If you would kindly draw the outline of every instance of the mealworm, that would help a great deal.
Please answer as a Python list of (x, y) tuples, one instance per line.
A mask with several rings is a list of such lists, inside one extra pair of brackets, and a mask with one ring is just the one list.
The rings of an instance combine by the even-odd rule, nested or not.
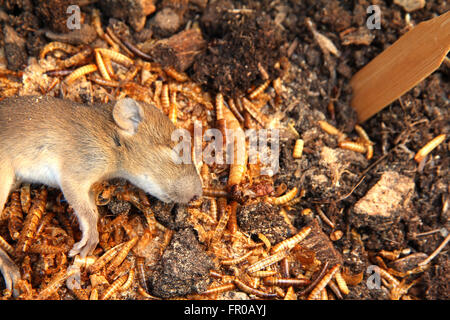
[(199, 293), (202, 295), (216, 294), (230, 291), (236, 288), (235, 284), (231, 282), (232, 283), (228, 283), (221, 285), (217, 286), (208, 288), (206, 291)]
[(113, 294), (114, 294), (120, 290), (127, 280), (128, 279), (128, 275), (123, 275), (112, 283), (105, 291), (101, 297), (100, 300), (107, 300), (113, 296)]
[(284, 250), (289, 250), (291, 249), (300, 242), (308, 236), (311, 231), (311, 227), (306, 227), (302, 229), (301, 229), (296, 235), (292, 237), (282, 241), (275, 245), (272, 249), (272, 253), (275, 253)]
[(97, 48), (96, 50), (100, 52), (102, 56), (106, 56), (110, 58), (113, 61), (120, 64), (124, 65), (125, 67), (129, 67), (133, 65), (134, 64), (133, 60), (126, 56), (118, 52), (114, 51), (110, 49), (102, 48)]
[(212, 237), (211, 244), (213, 244), (220, 240), (220, 239), (227, 224), (229, 217), (231, 213), (231, 209), (230, 207), (226, 205), (226, 200), (223, 198), (219, 198), (218, 208), (221, 212), (221, 216), (219, 221), (215, 229)]
[(254, 104), (245, 98), (242, 98), (244, 108), (260, 125), (265, 126), (265, 125), (267, 122), (268, 121), (265, 115), (263, 114), (258, 110), (257, 109)]
[(328, 282), (332, 279), (335, 273), (339, 270), (340, 266), (340, 264), (336, 264), (333, 268), (330, 269), (311, 292), (307, 299), (309, 300), (313, 300), (317, 299), (320, 295), (323, 289), (327, 286)]
[(293, 199), (297, 195), (298, 189), (299, 188), (295, 187), (292, 189), (284, 195), (279, 197), (268, 197), (267, 200), (270, 203), (276, 205), (281, 205), (285, 204)]
[(307, 279), (286, 278), (282, 278), (270, 276), (271, 277), (264, 278), (263, 282), (264, 282), (265, 285), (274, 286), (288, 286), (286, 287), (293, 286), (304, 286), (309, 285), (311, 281)]
[(318, 121), (318, 123), (322, 130), (331, 135), (335, 135), (339, 137), (337, 138), (340, 140), (342, 140), (347, 137), (346, 136), (345, 134), (332, 125), (325, 121)]
[(108, 273), (112, 271), (122, 263), (130, 251), (138, 241), (139, 237), (134, 237), (134, 238), (125, 243), (125, 244), (118, 253), (117, 255), (111, 262), (107, 269)]
[(258, 96), (264, 91), (265, 91), (268, 86), (271, 83), (269, 82), (271, 81), (267, 80), (250, 93), (249, 96), (250, 99), (254, 99)]
[(97, 64), (99, 71), (103, 78), (109, 81), (111, 80), (111, 79), (106, 69), (104, 62), (100, 53), (96, 48), (95, 53), (95, 55)]
[(216, 188), (212, 188), (202, 188), (203, 194), (203, 196), (211, 197), (215, 198), (224, 197), (226, 198), (228, 196), (228, 192), (224, 189), (215, 187)]
[(222, 120), (224, 117), (223, 111), (224, 105), (224, 99), (222, 94), (220, 93), (219, 92), (216, 96), (216, 120)]
[(76, 80), (82, 76), (86, 74), (88, 74), (97, 71), (98, 67), (94, 64), (89, 64), (79, 68), (74, 71), (68, 76), (65, 78), (65, 82), (70, 85), (71, 84)]
[(31, 244), (32, 239), (34, 238), (39, 222), (45, 210), (46, 202), (48, 193), (46, 188), (42, 188), (38, 197), (34, 200), (29, 212), (26, 218), (25, 217), (24, 225), (20, 234), (16, 248), (16, 254), (22, 252), (26, 252)]
[(174, 125), (175, 124), (177, 123), (178, 113), (178, 104), (176, 98), (176, 92), (172, 92), (171, 95), (171, 99), (169, 111), (169, 115), (168, 116)]
[(349, 291), (347, 284), (341, 274), (339, 270), (337, 270), (334, 276), (336, 280), (338, 286), (340, 290), (341, 293), (342, 291), (342, 294), (346, 295), (350, 292)]
[(126, 243), (122, 243), (118, 245), (114, 247), (113, 247), (107, 251), (99, 258), (88, 268), (88, 272), (91, 273), (95, 273), (97, 272), (107, 264), (117, 253)]
[[(21, 201), (19, 199), (19, 192), (13, 192), (10, 198), (11, 200), (9, 208), (8, 206), (9, 213), (8, 226), (9, 234), (13, 240), (17, 240), (20, 235), (20, 231), (23, 226), (23, 217)], [(28, 197), (26, 200), (26, 204), (29, 209), (31, 203), (31, 199), (28, 193)]]
[(60, 61), (57, 62), (58, 67), (63, 68), (68, 68), (72, 66), (82, 64), (92, 53), (92, 49), (89, 47), (85, 47), (83, 50), (67, 59)]
[(41, 50), (39, 58), (44, 59), (46, 55), (52, 51), (56, 50), (60, 50), (65, 52), (69, 54), (73, 54), (73, 53), (77, 52), (78, 49), (76, 47), (66, 43), (58, 42), (50, 42)]
[(252, 273), (260, 270), (275, 263), (276, 263), (281, 260), (287, 256), (287, 253), (284, 251), (279, 251), (274, 254), (262, 259), (247, 267), (247, 271), (248, 273)]
[(229, 259), (220, 261), (220, 264), (223, 265), (231, 265), (238, 264), (246, 260), (249, 256), (253, 254), (255, 252), (252, 250), (250, 251), (249, 251), (243, 255), (239, 257), (233, 259)]
[(301, 158), (303, 151), (304, 141), (301, 139), (297, 139), (294, 147), (293, 154), (293, 158), (296, 159)]
[(446, 139), (446, 135), (445, 134), (441, 134), (436, 137), (430, 141), (417, 152), (414, 158), (414, 160), (418, 163), (419, 163), (434, 149), (442, 143)]
[(189, 80), (189, 78), (185, 73), (181, 72), (179, 72), (172, 67), (168, 67), (163, 69), (165, 73), (171, 77), (172, 78), (179, 82), (185, 82)]
[(349, 150), (360, 153), (365, 153), (367, 152), (367, 148), (366, 145), (360, 143), (347, 140), (343, 140), (345, 141), (340, 141), (338, 144), (339, 147), (343, 149)]
[(238, 279), (234, 279), (233, 281), (237, 288), (248, 294), (252, 294), (258, 297), (265, 298), (273, 298), (277, 296), (276, 294), (272, 293), (268, 293), (261, 291), (249, 286), (240, 280)]

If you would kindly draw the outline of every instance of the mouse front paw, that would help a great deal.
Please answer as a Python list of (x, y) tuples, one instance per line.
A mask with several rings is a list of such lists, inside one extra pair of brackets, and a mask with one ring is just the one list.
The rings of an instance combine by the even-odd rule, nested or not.
[(83, 233), (82, 239), (74, 245), (74, 246), (69, 253), (70, 258), (71, 257), (75, 256), (78, 254), (83, 258), (92, 253), (97, 245), (99, 241), (99, 237), (98, 232), (97, 230), (87, 233)]
[(13, 296), (16, 297), (19, 295), (19, 291), (14, 287), (21, 278), (20, 272), (18, 268), (14, 262), (5, 254), (0, 250), (0, 271), (4, 278), (6, 286), (6, 290), (7, 289), (13, 292)]

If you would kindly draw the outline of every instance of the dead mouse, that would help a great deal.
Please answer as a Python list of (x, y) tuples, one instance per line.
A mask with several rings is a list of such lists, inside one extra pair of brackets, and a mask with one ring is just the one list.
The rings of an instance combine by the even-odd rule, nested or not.
[[(202, 184), (194, 164), (175, 164), (173, 148), (176, 144), (171, 139), (172, 133), (176, 128), (169, 119), (158, 109), (152, 105), (127, 98), (106, 105), (90, 106), (47, 96), (23, 96), (3, 99), (0, 104), (0, 212), (2, 211), (11, 189), (21, 182), (41, 183), (60, 188), (68, 202), (74, 208), (82, 233), (82, 239), (74, 246), (68, 255), (73, 256), (79, 254), (83, 257), (93, 252), (98, 242), (98, 232), (97, 227), (98, 213), (90, 186), (99, 181), (114, 178), (123, 178), (152, 195), (165, 202), (188, 203), (193, 197), (202, 195)], [(19, 271), (7, 254), (0, 249), (0, 270), (4, 276), (7, 288), (11, 290), (20, 275)]]

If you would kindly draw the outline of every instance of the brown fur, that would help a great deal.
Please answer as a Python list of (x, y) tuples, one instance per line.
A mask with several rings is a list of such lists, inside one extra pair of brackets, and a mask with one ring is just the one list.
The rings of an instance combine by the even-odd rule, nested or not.
[[(171, 157), (171, 149), (175, 146), (170, 137), (175, 127), (167, 117), (158, 109), (148, 104), (140, 102), (136, 104), (132, 99), (123, 100), (127, 110), (143, 112), (131, 120), (112, 103), (99, 106), (88, 106), (69, 101), (46, 96), (24, 96), (4, 99), (0, 104), (0, 213), (3, 208), (9, 193), (15, 183), (25, 180), (57, 186), (61, 188), (65, 197), (75, 210), (83, 235), (82, 240), (74, 246), (69, 255), (80, 254), (84, 256), (92, 252), (98, 242), (97, 220), (98, 214), (90, 189), (93, 183), (106, 179), (117, 177), (124, 178), (164, 201), (187, 202), (193, 197), (201, 194), (201, 182), (193, 164), (175, 164)], [(5, 270), (9, 265), (0, 254), (0, 268), (6, 279)], [(131, 128), (135, 127), (135, 132), (128, 131), (123, 122)], [(119, 115), (113, 118), (113, 111)]]

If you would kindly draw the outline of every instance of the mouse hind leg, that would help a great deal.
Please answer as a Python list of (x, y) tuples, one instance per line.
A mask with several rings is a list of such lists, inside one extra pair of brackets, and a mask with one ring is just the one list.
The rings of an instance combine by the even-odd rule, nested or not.
[(92, 253), (99, 241), (99, 237), (97, 228), (98, 212), (93, 196), (90, 192), (91, 184), (82, 183), (73, 185), (74, 180), (70, 179), (71, 183), (63, 182), (61, 188), (65, 198), (72, 207), (78, 219), (79, 225), (82, 232), (82, 239), (78, 242), (77, 242), (69, 253), (71, 257), (79, 254), (83, 257)]
[(6, 289), (12, 291), (14, 296), (17, 297), (19, 293), (15, 286), (21, 278), (20, 272), (17, 266), (11, 259), (4, 250), (0, 248), (0, 271), (4, 278), (6, 286)]

